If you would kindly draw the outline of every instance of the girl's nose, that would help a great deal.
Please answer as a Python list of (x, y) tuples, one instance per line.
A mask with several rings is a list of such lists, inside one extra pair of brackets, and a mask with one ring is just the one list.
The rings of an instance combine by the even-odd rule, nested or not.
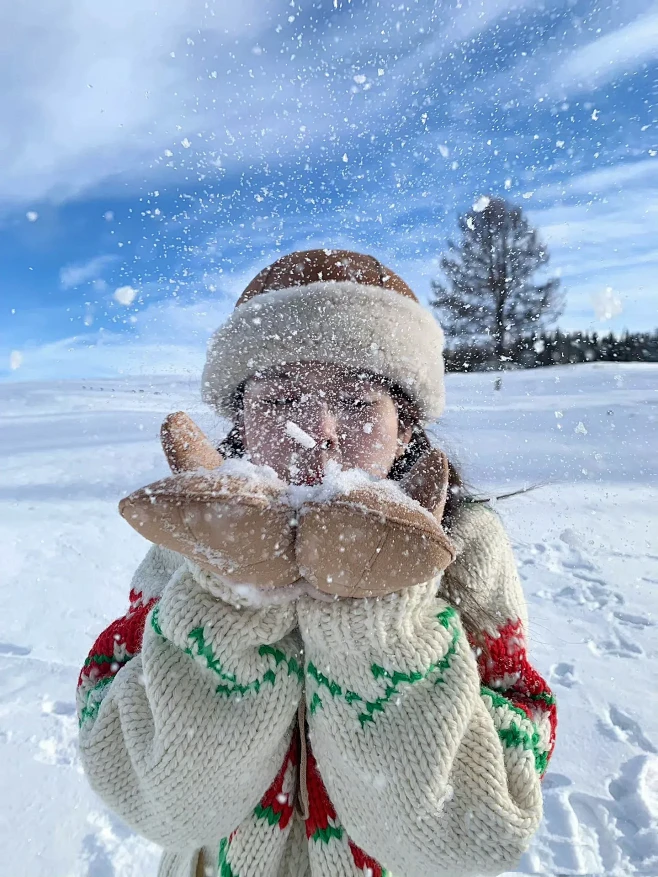
[(307, 430), (316, 442), (315, 446), (299, 457), (299, 475), (301, 483), (316, 484), (323, 480), (327, 463), (331, 460), (338, 460), (340, 456), (338, 428), (336, 416), (326, 404), (322, 403), (318, 408)]
[(339, 442), (337, 418), (334, 411), (324, 400), (320, 400), (315, 413), (313, 427), (311, 433), (321, 450), (335, 450), (338, 446)]

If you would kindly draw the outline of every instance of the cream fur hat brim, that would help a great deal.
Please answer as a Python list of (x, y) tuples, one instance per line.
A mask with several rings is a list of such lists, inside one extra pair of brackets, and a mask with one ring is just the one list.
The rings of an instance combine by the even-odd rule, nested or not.
[(267, 291), (240, 304), (211, 338), (203, 376), (203, 399), (227, 417), (232, 418), (234, 393), (244, 381), (258, 372), (296, 362), (320, 361), (359, 369), (385, 377), (405, 391), (417, 404), (424, 422), (439, 417), (444, 409), (444, 391), (443, 332), (434, 317), (415, 300), (389, 288), (352, 281), (319, 281)]

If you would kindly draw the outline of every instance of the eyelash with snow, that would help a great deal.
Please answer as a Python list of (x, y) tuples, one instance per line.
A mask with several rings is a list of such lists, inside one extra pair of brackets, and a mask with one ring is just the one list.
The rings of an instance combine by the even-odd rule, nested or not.
[[(374, 401), (352, 398), (347, 399), (341, 399), (340, 403), (343, 407), (357, 409), (363, 409), (373, 406)], [(264, 399), (263, 403), (274, 408), (279, 408), (293, 406), (299, 403), (300, 400), (296, 398), (278, 398), (274, 399)]]
[[(351, 408), (361, 410), (372, 407), (375, 403), (370, 399), (357, 399), (352, 397), (345, 399), (340, 399), (339, 402), (345, 408)], [(264, 404), (274, 408), (280, 408), (298, 405), (300, 401), (298, 398), (283, 398), (279, 399), (263, 399)]]
[(350, 399), (341, 399), (340, 401), (342, 405), (353, 408), (362, 409), (370, 407), (374, 404), (371, 400), (367, 400), (352, 398)]

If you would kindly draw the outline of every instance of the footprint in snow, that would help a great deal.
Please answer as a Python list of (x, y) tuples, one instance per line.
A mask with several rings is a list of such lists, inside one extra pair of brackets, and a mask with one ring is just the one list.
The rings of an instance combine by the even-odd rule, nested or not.
[(650, 626), (654, 626), (655, 622), (645, 616), (617, 611), (615, 611), (614, 616), (622, 623), (634, 627), (642, 629)]
[(564, 662), (551, 666), (550, 673), (550, 679), (565, 687), (570, 688), (579, 683), (576, 676), (574, 664)]
[(614, 622), (610, 627), (611, 635), (609, 639), (596, 642), (590, 641), (589, 645), (594, 654), (603, 656), (607, 655), (612, 657), (635, 658), (641, 657), (645, 654), (643, 648), (636, 642), (626, 637)]
[(648, 753), (656, 754), (658, 751), (652, 742), (645, 734), (639, 722), (631, 716), (613, 704), (599, 720), (599, 727), (605, 735), (613, 739), (630, 743)]
[(22, 646), (11, 643), (0, 642), (0, 656), (23, 657), (31, 654), (32, 649), (29, 647)]
[(611, 590), (603, 580), (593, 578), (577, 573), (572, 573), (573, 577), (578, 579), (578, 583), (565, 586), (555, 593), (555, 599), (561, 602), (570, 603), (594, 609), (602, 609), (612, 602), (618, 605), (623, 604), (624, 600), (620, 594)]
[(654, 852), (658, 835), (652, 789), (658, 776), (658, 759), (652, 755), (642, 755), (632, 759), (623, 766), (620, 774), (609, 782), (609, 796), (597, 796), (583, 793), (574, 788), (570, 777), (549, 772), (544, 779), (544, 824), (535, 842), (537, 865), (530, 873), (605, 875), (610, 874), (630, 874), (656, 877)]
[(590, 860), (587, 869), (595, 873), (611, 874), (621, 863), (622, 855), (616, 841), (616, 833), (606, 801), (595, 796), (577, 792), (572, 792), (569, 801), (578, 821), (581, 847), (585, 860)]
[(571, 779), (558, 773), (544, 788), (544, 819), (545, 833), (541, 832), (537, 840), (542, 849), (541, 863), (541, 873), (562, 875), (571, 874), (598, 874), (609, 873), (619, 860), (619, 854), (614, 845), (614, 835), (606, 830), (605, 813), (600, 811), (601, 802), (594, 798), (590, 800), (573, 789)]
[(88, 833), (83, 838), (79, 855), (79, 861), (88, 877), (116, 877), (120, 874), (134, 874), (155, 873), (161, 849), (137, 836), (117, 817), (109, 811), (93, 811), (86, 816), (89, 827)]
[(642, 754), (634, 757), (622, 765), (620, 773), (609, 784), (609, 791), (614, 801), (610, 811), (616, 816), (617, 844), (626, 856), (628, 861), (633, 863), (633, 874), (655, 877), (658, 846), (658, 757), (653, 754)]
[(34, 756), (35, 760), (45, 764), (54, 765), (78, 765), (79, 760), (77, 746), (78, 727), (75, 704), (67, 701), (52, 701), (46, 697), (42, 703), (42, 715), (53, 717), (54, 723), (48, 722), (53, 734), (38, 741), (38, 750)]
[(564, 788), (572, 785), (572, 780), (566, 775), (555, 772), (549, 770), (544, 777), (542, 783), (542, 787), (544, 791), (547, 791), (559, 788)]

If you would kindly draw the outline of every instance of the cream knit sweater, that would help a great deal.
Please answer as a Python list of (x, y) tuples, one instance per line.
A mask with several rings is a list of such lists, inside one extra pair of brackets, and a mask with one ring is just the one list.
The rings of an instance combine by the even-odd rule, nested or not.
[[(514, 868), (538, 825), (542, 811), (540, 781), (553, 745), (556, 713), (551, 693), (526, 660), (525, 606), (510, 547), (497, 516), (480, 505), (463, 509), (451, 533), (460, 555), (441, 582), (432, 581), (377, 600), (317, 601), (305, 595), (282, 605), (244, 606), (221, 582), (174, 553), (154, 546), (133, 577), (129, 612), (100, 636), (81, 672), (78, 693), (81, 757), (92, 788), (136, 831), (164, 848), (158, 877), (394, 877), (430, 877), (495, 874)], [(436, 591), (450, 590), (456, 579), (471, 589), (480, 604), (501, 623), (482, 632), (478, 649), (470, 645), (457, 612)]]

